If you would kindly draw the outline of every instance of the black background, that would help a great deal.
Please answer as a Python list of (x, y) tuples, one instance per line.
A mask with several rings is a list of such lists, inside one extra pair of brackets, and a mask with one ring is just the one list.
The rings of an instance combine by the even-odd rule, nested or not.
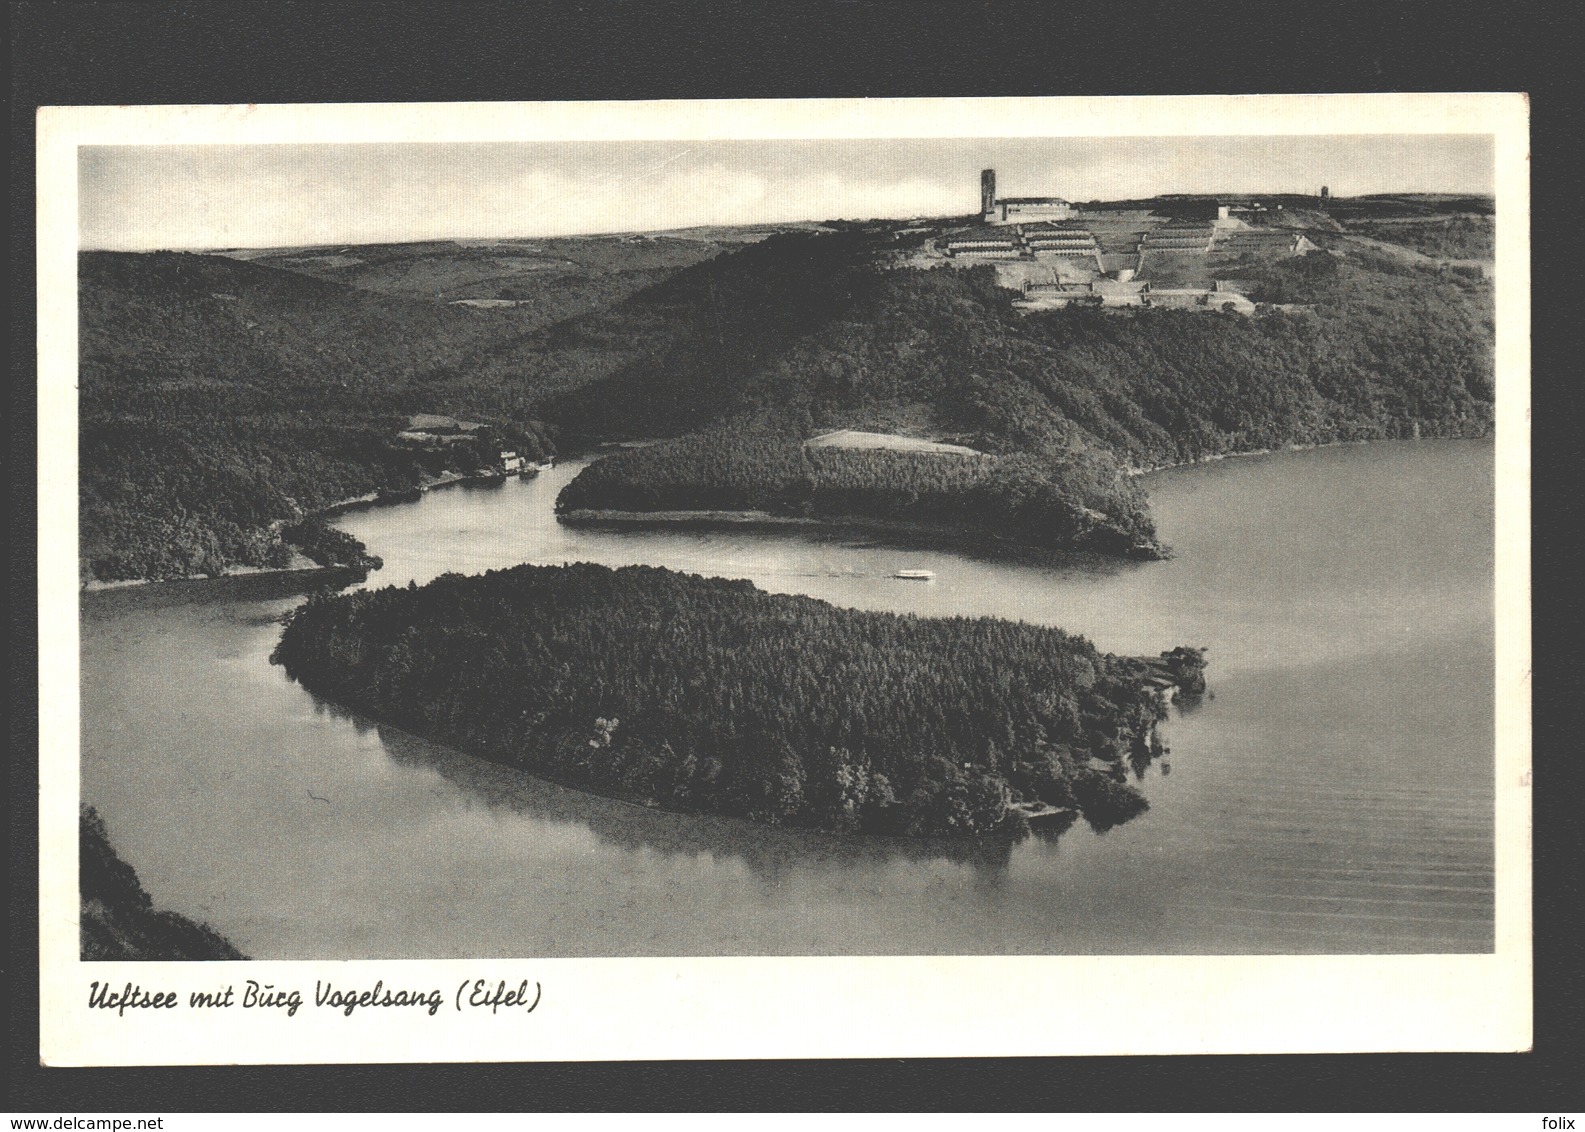
[[(1585, 1067), (1581, 1052), (1581, 807), (1578, 661), (1570, 653), (1580, 605), (1570, 551), (1585, 515), (1575, 478), (1580, 375), (1578, 233), (1581, 41), (1572, 4), (1202, 2), (1094, 4), (998, 0), (657, 3), (346, 2), (342, 0), (210, 0), (154, 3), (9, 3), (12, 86), (12, 383), (9, 391), (10, 619), (9, 961), (4, 975), (10, 1069), (5, 1108), (18, 1113), (207, 1111), (1004, 1109), (1087, 1111), (1580, 1111)], [(1025, 1059), (50, 1070), (37, 1066), (37, 734), (32, 193), (33, 109), (40, 105), (683, 98), (1417, 91), (1526, 91), (1532, 95), (1535, 354), (1535, 708), (1535, 1049), (1528, 1054)]]

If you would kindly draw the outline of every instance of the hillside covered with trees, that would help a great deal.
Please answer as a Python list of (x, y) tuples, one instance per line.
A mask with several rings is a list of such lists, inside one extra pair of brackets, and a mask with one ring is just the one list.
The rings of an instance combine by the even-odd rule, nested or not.
[[(1232, 266), (1263, 305), (1256, 317), (1171, 310), (1012, 312), (990, 269), (865, 271), (850, 256), (837, 274), (841, 311), (818, 315), (824, 296), (810, 298), (804, 311), (822, 325), (773, 349), (776, 333), (743, 336), (736, 360), (711, 371), (699, 364), (700, 343), (684, 340), (562, 400), (552, 413), (573, 429), (591, 429), (599, 405), (609, 428), (639, 434), (643, 420), (678, 429), (733, 413), (729, 426), (714, 424), (673, 442), (608, 458), (588, 468), (563, 496), (564, 509), (755, 508), (799, 514), (926, 518), (1025, 535), (1028, 541), (1120, 551), (1155, 541), (1143, 499), (1124, 477), (1125, 465), (1146, 468), (1286, 445), (1403, 437), (1484, 435), (1492, 422), (1492, 322), (1488, 284), (1467, 278), (1426, 274), (1362, 252), (1346, 259), (1325, 253), (1279, 261), (1253, 257)], [(800, 450), (801, 441), (824, 427), (890, 427), (896, 422), (972, 446), (999, 458), (976, 463), (954, 457)], [(780, 300), (768, 296), (759, 305), (786, 313)], [(593, 332), (564, 326), (566, 336)]]
[(1251, 285), (1256, 299), (1314, 308), (1255, 317), (1170, 310), (1013, 312), (991, 269), (881, 270), (870, 261), (879, 253), (862, 233), (784, 236), (683, 272), (612, 311), (571, 320), (547, 335), (542, 367), (554, 379), (543, 414), (566, 429), (600, 437), (669, 435), (763, 409), (807, 411), (816, 427), (865, 427), (905, 419), (988, 452), (1044, 454), (1076, 447), (1100, 447), (1141, 464), (1174, 463), (1220, 452), (1349, 438), (1458, 435), (1484, 430), (1490, 419), (1492, 327), (1488, 284), (1417, 270), (1363, 252), (1270, 260), (1252, 256), (1226, 270)]
[[(287, 553), (280, 532), (336, 500), (415, 486), (448, 459), (390, 443), (407, 413), (450, 413), (483, 422), (531, 459), (612, 438), (687, 437), (676, 446), (590, 473), (585, 500), (651, 490), (656, 500), (720, 493), (888, 517), (959, 513), (1056, 533), (1098, 523), (1108, 550), (1148, 532), (1148, 518), (1122, 471), (1283, 445), (1380, 438), (1483, 435), (1490, 429), (1493, 393), (1491, 292), (1486, 280), (1420, 269), (1355, 247), (1293, 259), (1250, 259), (1227, 268), (1264, 304), (1256, 316), (1175, 310), (1014, 312), (992, 269), (897, 268), (890, 226), (883, 223), (777, 234), (705, 260), (650, 255), (639, 273), (618, 271), (620, 250), (602, 247), (598, 269), (612, 279), (565, 308), (552, 301), (479, 309), (421, 296), (414, 258), (273, 255), (266, 264), (187, 254), (85, 253), (81, 258), (81, 521), (85, 575), (106, 579), (216, 572), (237, 564), (278, 565)], [(973, 467), (872, 455), (797, 455), (797, 443), (826, 428), (867, 428), (951, 438), (998, 459)], [(764, 430), (769, 420), (782, 435), (729, 462), (740, 482), (703, 465), (734, 445), (721, 429)], [(497, 286), (474, 258), (450, 252), (433, 277), (461, 289)], [(282, 269), (296, 259), (323, 277)]]
[(656, 568), (521, 567), (475, 577), (443, 576), (428, 585), (314, 597), (291, 617), (273, 659), (311, 691), (418, 734), (575, 786), (651, 805), (819, 828), (910, 835), (970, 835), (1025, 828), (1015, 802), (1041, 802), (1078, 811), (1100, 831), (1145, 810), (1145, 797), (1126, 782), (1125, 762), (1149, 762), (1164, 709), (1143, 661), (1112, 656), (1061, 630), (986, 618), (933, 619), (841, 609), (811, 598), (768, 594), (746, 582), (701, 578)]
[[(282, 567), (293, 557), (282, 531), (335, 502), (376, 492), (411, 489), (428, 477), (488, 465), (489, 444), (437, 454), (391, 443), (409, 413), (436, 408), (472, 410), (466, 391), (453, 390), (450, 376), (470, 351), (500, 333), (495, 315), (371, 294), (274, 269), (207, 255), (91, 253), (80, 256), (80, 524), (84, 576), (107, 580), (222, 572), (236, 565)], [(497, 413), (485, 417), (497, 439), (537, 459), (553, 450), (538, 423)]]

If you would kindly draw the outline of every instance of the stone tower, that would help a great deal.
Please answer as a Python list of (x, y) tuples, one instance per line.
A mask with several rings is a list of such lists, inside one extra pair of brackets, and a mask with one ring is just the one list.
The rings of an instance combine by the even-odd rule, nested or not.
[(983, 219), (988, 221), (994, 219), (996, 207), (996, 177), (994, 169), (984, 169), (981, 175), (981, 215)]

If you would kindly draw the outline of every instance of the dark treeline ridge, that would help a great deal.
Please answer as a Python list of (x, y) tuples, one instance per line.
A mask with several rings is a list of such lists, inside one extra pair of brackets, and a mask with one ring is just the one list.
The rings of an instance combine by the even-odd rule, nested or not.
[[(1326, 205), (1327, 213), (1344, 221), (1351, 227), (1355, 222), (1395, 218), (1432, 219), (1469, 215), (1490, 217), (1495, 213), (1495, 197), (1488, 194), (1377, 193), (1354, 197), (1333, 197)], [(1285, 198), (1261, 198), (1271, 204), (1283, 202)]]
[[(279, 270), (217, 257), (180, 253), (84, 253), (80, 258), (80, 513), (83, 576), (105, 580), (214, 574), (236, 565), (282, 567), (293, 557), (285, 531), (332, 503), (377, 492), (408, 490), (443, 472), (469, 472), (498, 464), (497, 440), (537, 461), (553, 449), (538, 422), (492, 410), (475, 416), (494, 428), (477, 443), (432, 453), (391, 442), (412, 411), (473, 412), (475, 399), (452, 388), (452, 374), (470, 349), (499, 335), (500, 319), (460, 308), (367, 293)], [(342, 548), (339, 555), (351, 565), (362, 549)]]
[(707, 238), (613, 237), (608, 236), (459, 241), (450, 240), (313, 249), (298, 248), (248, 254), (250, 261), (377, 293), (454, 302), (461, 300), (508, 300), (517, 305), (511, 311), (500, 311), (503, 323), (521, 332), (545, 327), (587, 311), (605, 309), (682, 268), (717, 255), (726, 245)]
[(635, 511), (696, 510), (763, 510), (780, 515), (897, 521), (997, 534), (1028, 545), (1118, 553), (1159, 553), (1143, 495), (1104, 452), (1069, 451), (1040, 459), (1029, 455), (984, 456), (804, 446), (796, 421), (773, 417), (729, 424), (666, 443), (624, 451), (593, 463), (562, 491), (556, 507), (563, 513), (584, 509)]
[(81, 957), (85, 960), (204, 960), (248, 958), (210, 927), (172, 912), (155, 910), (134, 869), (117, 855), (109, 840), (102, 817), (89, 805), (80, 812)]
[(1022, 831), (1026, 819), (1010, 803), (1036, 801), (1077, 810), (1099, 831), (1145, 810), (1145, 797), (1125, 781), (1124, 763), (1150, 759), (1164, 707), (1144, 662), (1100, 653), (1087, 641), (1056, 629), (986, 618), (935, 619), (842, 609), (813, 599), (764, 593), (747, 582), (700, 578), (658, 568), (578, 566), (521, 567), (468, 578), (448, 574), (425, 586), (316, 596), (291, 616), (273, 659), (310, 691), (417, 734), (572, 785), (650, 805), (820, 828), (920, 836)]

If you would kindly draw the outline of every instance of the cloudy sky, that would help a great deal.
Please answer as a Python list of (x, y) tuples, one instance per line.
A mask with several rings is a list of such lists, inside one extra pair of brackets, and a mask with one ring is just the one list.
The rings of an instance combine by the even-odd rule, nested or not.
[(1000, 195), (1056, 195), (1078, 200), (1138, 197), (1167, 192), (1314, 192), (1325, 183), (1336, 196), (1396, 191), (1493, 192), (1493, 146), (1485, 135), (1414, 135), (745, 141), (518, 142), (504, 143), (131, 146), (85, 146), (78, 151), (80, 240), (84, 249), (210, 249), (655, 230), (706, 224), (966, 214), (977, 209), (979, 169), (996, 167)]

